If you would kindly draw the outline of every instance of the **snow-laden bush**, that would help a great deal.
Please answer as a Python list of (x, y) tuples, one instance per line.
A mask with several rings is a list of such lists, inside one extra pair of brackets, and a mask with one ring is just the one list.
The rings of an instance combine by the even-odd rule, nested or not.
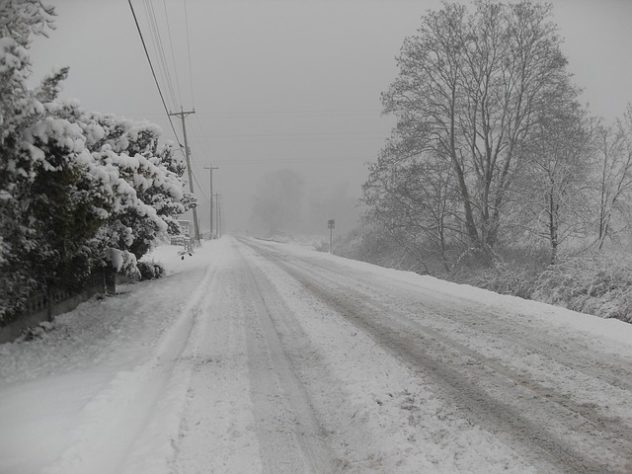
[(497, 262), (493, 267), (485, 267), (473, 268), (458, 275), (457, 281), (503, 293), (565, 307), (577, 311), (608, 318), (615, 318), (632, 323), (632, 259), (621, 257), (625, 252), (619, 251), (612, 254), (586, 251), (577, 256), (565, 258), (555, 265), (543, 265), (544, 258), (533, 255), (531, 264), (522, 259)]
[(550, 267), (540, 274), (535, 284), (531, 297), (537, 300), (566, 307), (574, 310), (598, 315), (603, 317), (620, 319), (632, 323), (632, 261), (628, 258), (623, 258), (619, 252), (615, 255), (610, 255), (600, 252), (595, 254), (589, 254), (573, 258), (554, 266)]
[(57, 97), (68, 71), (65, 67), (47, 77), (35, 88), (29, 87), (31, 67), (28, 51), (32, 35), (43, 34), (52, 26), (53, 9), (31, 0), (14, 0), (0, 4), (0, 157), (0, 325), (18, 312), (30, 294), (56, 285), (79, 289), (90, 273), (99, 268), (113, 268), (129, 275), (139, 275), (137, 262), (151, 247), (154, 241), (176, 227), (176, 217), (185, 211), (192, 198), (184, 193), (182, 179), (184, 167), (170, 144), (159, 144), (160, 132), (156, 126), (83, 110), (76, 101), (66, 101)]
[(36, 166), (41, 163), (41, 157), (21, 136), (22, 131), (33, 125), (44, 114), (44, 108), (35, 91), (29, 88), (27, 82), (30, 74), (31, 64), (28, 49), (34, 35), (46, 35), (52, 26), (53, 8), (28, 0), (0, 1), (0, 92), (0, 324), (19, 309), (31, 293), (40, 287), (36, 269), (24, 256), (37, 250), (41, 239), (34, 227), (35, 217), (30, 215), (31, 206), (30, 189), (36, 174)]
[(163, 277), (166, 271), (163, 265), (157, 262), (139, 261), (137, 267), (140, 273), (140, 280), (148, 280), (157, 279)]

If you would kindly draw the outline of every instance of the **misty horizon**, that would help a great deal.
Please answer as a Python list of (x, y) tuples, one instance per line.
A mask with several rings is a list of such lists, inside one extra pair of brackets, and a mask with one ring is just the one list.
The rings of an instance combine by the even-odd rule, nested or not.
[[(405, 37), (415, 33), (422, 15), (430, 8), (441, 6), (439, 1), (347, 1), (273, 2), (226, 1), (204, 2), (188, 0), (191, 71), (187, 65), (185, 18), (180, 4), (166, 1), (177, 70), (173, 65), (170, 48), (165, 50), (173, 81), (181, 90), (166, 99), (170, 110), (195, 108), (196, 113), (190, 116), (188, 128), (201, 229), (208, 228), (208, 172), (203, 168), (211, 164), (220, 168), (215, 175), (215, 190), (223, 195), (225, 230), (244, 230), (255, 227), (251, 219), (257, 186), (272, 172), (285, 169), (297, 172), (304, 181), (305, 195), (322, 196), (324, 202), (344, 188), (348, 197), (358, 199), (369, 172), (367, 164), (375, 160), (395, 121), (392, 117), (382, 115), (380, 96), (396, 75), (395, 59)], [(56, 65), (70, 65), (70, 76), (63, 86), (62, 97), (76, 97), (84, 108), (157, 123), (163, 130), (165, 139), (173, 139), (126, 2), (59, 0), (55, 2), (57, 30), (33, 43), (34, 77), (41, 77)], [(625, 21), (632, 16), (632, 5), (614, 1), (603, 2), (555, 0), (553, 14), (565, 42), (563, 46), (578, 85), (585, 90), (582, 97), (596, 114), (610, 121), (621, 115), (627, 102), (632, 100), (627, 84), (632, 83), (632, 66), (623, 59), (632, 38)], [(360, 207), (337, 217), (337, 207), (322, 206), (316, 214), (301, 216), (303, 231), (327, 233), (325, 215), (339, 220), (341, 230), (351, 229), (360, 215)], [(166, 17), (162, 8), (156, 8), (157, 23), (166, 31)], [(147, 12), (140, 6), (138, 10), (141, 27), (148, 29)], [(179, 121), (175, 122), (177, 132), (181, 135)]]

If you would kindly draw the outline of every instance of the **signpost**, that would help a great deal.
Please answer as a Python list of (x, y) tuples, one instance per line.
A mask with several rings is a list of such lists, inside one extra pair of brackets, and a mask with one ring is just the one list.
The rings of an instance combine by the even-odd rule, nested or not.
[(333, 219), (329, 219), (328, 222), (328, 227), (330, 231), (329, 248), (329, 253), (333, 255), (333, 231), (335, 228), (335, 220)]

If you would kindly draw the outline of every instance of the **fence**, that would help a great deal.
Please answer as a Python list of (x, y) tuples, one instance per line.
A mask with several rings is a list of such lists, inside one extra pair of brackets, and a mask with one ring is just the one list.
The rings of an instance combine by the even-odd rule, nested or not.
[(55, 316), (72, 310), (95, 294), (103, 294), (106, 290), (106, 281), (110, 284), (108, 290), (112, 291), (108, 276), (103, 272), (95, 272), (88, 278), (82, 291), (76, 292), (60, 288), (52, 288), (47, 292), (42, 292), (32, 295), (28, 300), (23, 312), (10, 323), (0, 328), (0, 343), (11, 342), (21, 335), (28, 329), (46, 321), (51, 321)]

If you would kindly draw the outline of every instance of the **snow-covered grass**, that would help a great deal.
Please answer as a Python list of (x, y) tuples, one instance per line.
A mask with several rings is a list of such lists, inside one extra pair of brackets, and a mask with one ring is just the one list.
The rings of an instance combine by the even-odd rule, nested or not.
[(616, 318), (632, 324), (632, 260), (626, 253), (622, 252), (616, 255), (610, 254), (594, 254), (571, 259), (558, 265), (549, 268), (540, 274), (536, 280), (534, 290), (530, 296), (534, 299), (560, 305), (568, 308), (609, 318)]
[[(318, 258), (322, 258), (336, 262), (344, 261), (344, 265), (367, 273), (383, 282), (395, 281), (418, 287), (423, 287), (444, 295), (449, 299), (457, 298), (500, 308), (506, 308), (509, 312), (518, 313), (525, 317), (536, 318), (544, 323), (562, 327), (567, 326), (574, 329), (609, 338), (615, 341), (623, 343), (632, 348), (632, 325), (616, 319), (603, 319), (602, 315), (592, 315), (561, 307), (554, 306), (550, 304), (505, 294), (467, 284), (453, 282), (431, 276), (389, 268), (380, 267), (369, 263), (337, 256), (318, 253)], [(269, 245), (281, 245), (299, 255), (308, 256), (314, 256), (315, 252), (302, 246), (294, 244), (281, 244), (269, 243)]]
[(613, 318), (632, 323), (632, 259), (629, 255), (629, 246), (617, 246), (603, 251), (587, 250), (570, 255), (562, 255), (556, 265), (550, 265), (550, 250), (546, 248), (496, 248), (497, 258), (492, 265), (478, 261), (474, 258), (462, 260), (449, 271), (444, 268), (436, 255), (430, 255), (421, 263), (418, 257), (385, 239), (372, 241), (371, 236), (357, 231), (344, 237), (336, 244), (340, 254), (350, 258), (386, 267), (428, 273), (454, 282), (467, 284), (505, 294), (547, 303), (605, 318)]
[(542, 264), (536, 265), (525, 262), (500, 263), (492, 267), (471, 268), (451, 277), (458, 281), (501, 293), (527, 298), (606, 318), (615, 318), (627, 322), (632, 322), (632, 260), (623, 249), (618, 252), (585, 252), (577, 256), (565, 258), (555, 265)]

